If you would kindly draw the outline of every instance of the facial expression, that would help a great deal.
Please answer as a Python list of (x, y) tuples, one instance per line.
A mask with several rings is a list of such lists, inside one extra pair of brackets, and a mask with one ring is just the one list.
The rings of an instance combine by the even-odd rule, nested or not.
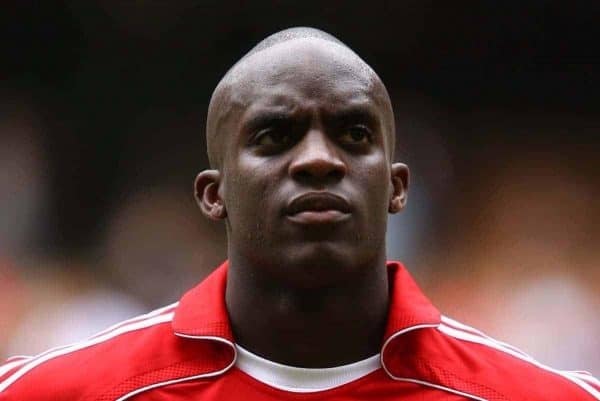
[(390, 147), (393, 125), (387, 93), (376, 75), (355, 55), (341, 46), (318, 41), (297, 40), (281, 44), (249, 57), (234, 75), (218, 108), (223, 154), (220, 172), (218, 197), (226, 212), (231, 263), (243, 261), (260, 267), (260, 272), (301, 286), (326, 285), (373, 263), (383, 263), (385, 256), (384, 241), (388, 209), (395, 212), (392, 200), (401, 192), (403, 198), (408, 176), (404, 165), (390, 165)]

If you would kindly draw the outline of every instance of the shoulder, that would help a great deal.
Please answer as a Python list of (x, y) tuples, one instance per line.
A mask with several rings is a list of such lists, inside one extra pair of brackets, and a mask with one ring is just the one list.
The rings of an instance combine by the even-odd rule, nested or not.
[(20, 401), (25, 400), (48, 401), (66, 400), (73, 401), (103, 401), (124, 400), (152, 389), (186, 381), (217, 377), (231, 368), (236, 360), (232, 334), (228, 322), (224, 297), (227, 265), (223, 264), (206, 279), (183, 296), (179, 302), (115, 325), (83, 341), (50, 350), (37, 356), (12, 359), (0, 368), (0, 401)]
[(480, 392), (488, 394), (497, 393), (498, 399), (515, 400), (547, 400), (551, 399), (578, 400), (600, 400), (600, 382), (586, 372), (558, 370), (545, 365), (513, 346), (489, 337), (480, 331), (442, 315), (441, 323), (436, 330), (438, 338), (437, 346), (443, 349), (447, 359), (445, 363), (437, 361), (438, 366), (447, 368), (463, 386), (478, 387)]
[(119, 323), (83, 341), (61, 347), (55, 348), (33, 357), (19, 357), (10, 359), (0, 367), (0, 401), (35, 399), (40, 401), (61, 399), (70, 400), (94, 399), (93, 394), (110, 390), (138, 375), (143, 375), (146, 371), (158, 368), (167, 362), (157, 358), (153, 350), (159, 348), (165, 351), (163, 358), (168, 358), (171, 350), (175, 351), (177, 338), (173, 334), (170, 323), (177, 303), (144, 315)]
[(585, 372), (562, 371), (545, 366), (516, 348), (492, 338), (477, 330), (442, 315), (437, 323), (414, 325), (395, 333), (386, 340), (382, 349), (382, 362), (384, 370), (394, 380), (414, 383), (459, 395), (467, 399), (481, 401), (519, 401), (576, 400), (587, 401), (600, 400), (600, 382)]
[(475, 329), (442, 315), (422, 292), (401, 264), (397, 262), (389, 262), (388, 267), (394, 270), (392, 297), (385, 337), (381, 352), (382, 367), (392, 379), (431, 387), (470, 399), (481, 401), (518, 401), (577, 400), (600, 401), (600, 382), (585, 372), (562, 371), (543, 365), (530, 356), (510, 345), (494, 339)]

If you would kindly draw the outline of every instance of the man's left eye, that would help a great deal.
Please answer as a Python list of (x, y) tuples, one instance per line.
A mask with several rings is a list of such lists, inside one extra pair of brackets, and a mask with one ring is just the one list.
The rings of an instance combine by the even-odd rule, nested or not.
[(368, 144), (371, 140), (371, 135), (369, 131), (366, 127), (357, 126), (355, 127), (350, 127), (343, 131), (338, 137), (339, 141), (344, 144), (350, 144), (354, 145), (359, 144)]

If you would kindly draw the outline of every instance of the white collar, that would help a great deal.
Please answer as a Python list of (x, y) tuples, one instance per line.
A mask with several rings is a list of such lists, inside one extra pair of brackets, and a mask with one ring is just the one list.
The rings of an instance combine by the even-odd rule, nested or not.
[(328, 368), (305, 368), (290, 366), (270, 361), (250, 352), (236, 344), (237, 356), (235, 366), (242, 371), (257, 380), (270, 386), (286, 391), (306, 393), (327, 390), (349, 383), (381, 368), (380, 353), (368, 358), (354, 363)]

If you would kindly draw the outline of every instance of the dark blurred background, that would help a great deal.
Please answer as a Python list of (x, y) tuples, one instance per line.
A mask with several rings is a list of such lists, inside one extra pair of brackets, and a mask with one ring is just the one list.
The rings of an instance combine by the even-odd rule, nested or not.
[(566, 369), (588, 369), (600, 375), (600, 246), (600, 179), (600, 54), (598, 50), (600, 5), (597, 1), (481, 1), (453, 2), (408, 0), (392, 2), (263, 2), (120, 1), (6, 2), (0, 7), (2, 42), (0, 112), (0, 355), (38, 352), (50, 346), (79, 339), (107, 325), (168, 302), (172, 302), (226, 257), (224, 228), (203, 219), (194, 204), (191, 186), (196, 173), (207, 167), (204, 132), (206, 111), (212, 91), (226, 70), (258, 41), (283, 28), (304, 25), (323, 29), (343, 40), (380, 74), (391, 95), (396, 112), (398, 139), (397, 157), (411, 166), (412, 184), (407, 211), (390, 219), (388, 246), (390, 258), (403, 260), (442, 311), (519, 346), (544, 362)]

